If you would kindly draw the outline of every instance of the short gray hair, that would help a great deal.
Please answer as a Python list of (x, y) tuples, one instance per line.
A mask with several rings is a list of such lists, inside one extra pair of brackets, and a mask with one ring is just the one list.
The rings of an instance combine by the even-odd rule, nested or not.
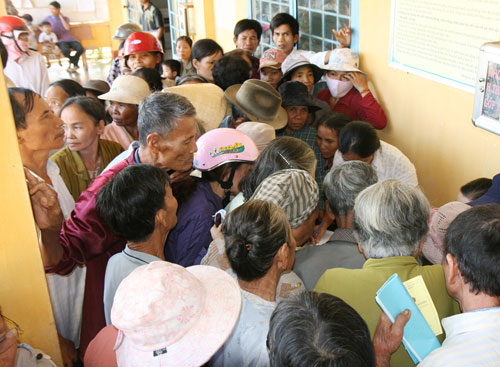
[(428, 231), (428, 222), (430, 215), (430, 204), (420, 189), (397, 180), (390, 179), (375, 184), (362, 191), (355, 200), (354, 213), (354, 227), (359, 241), (368, 258), (382, 258), (396, 256), (412, 256), (418, 248), (421, 241), (426, 235)]
[(378, 179), (376, 172), (369, 164), (361, 161), (349, 161), (332, 168), (325, 177), (323, 185), (323, 189), (331, 209), (335, 216), (347, 216), (353, 209), (356, 196), (362, 191), (369, 186), (376, 183)]
[(164, 139), (176, 128), (178, 120), (185, 116), (195, 116), (196, 110), (187, 98), (178, 94), (174, 93), (155, 92), (143, 100), (139, 106), (138, 125), (139, 137), (139, 141), (142, 146), (147, 146), (147, 137), (152, 133), (157, 133)]

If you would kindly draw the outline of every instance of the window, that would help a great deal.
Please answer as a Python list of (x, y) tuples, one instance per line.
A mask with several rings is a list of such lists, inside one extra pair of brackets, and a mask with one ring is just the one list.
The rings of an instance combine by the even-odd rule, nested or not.
[(333, 49), (338, 44), (335, 39), (332, 29), (340, 29), (348, 25), (351, 20), (352, 37), (351, 46), (354, 50), (358, 50), (358, 42), (357, 33), (359, 17), (359, 0), (248, 0), (251, 12), (251, 17), (261, 22), (263, 29), (263, 35), (261, 39), (260, 51), (273, 47), (272, 38), (269, 27), (270, 22), (273, 16), (280, 12), (285, 12), (294, 16), (299, 22), (300, 37), (298, 46), (300, 49), (318, 51)]

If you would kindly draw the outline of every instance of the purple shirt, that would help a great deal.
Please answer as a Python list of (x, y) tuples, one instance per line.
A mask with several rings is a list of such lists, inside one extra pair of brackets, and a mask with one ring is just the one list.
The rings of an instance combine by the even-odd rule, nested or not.
[[(55, 15), (50, 15), (45, 18), (44, 21), (46, 21), (50, 23), (52, 28), (52, 32), (56, 34), (58, 38), (58, 42), (68, 42), (77, 41), (77, 39), (72, 35), (70, 31), (65, 29), (61, 19), (58, 17), (53, 16)], [(69, 18), (66, 16), (64, 16), (65, 21), (69, 24), (70, 22)]]

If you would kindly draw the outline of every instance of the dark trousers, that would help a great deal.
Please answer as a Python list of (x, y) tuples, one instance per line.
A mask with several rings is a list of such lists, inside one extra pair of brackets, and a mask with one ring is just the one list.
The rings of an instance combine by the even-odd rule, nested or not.
[[(77, 41), (66, 41), (62, 42), (58, 42), (57, 44), (64, 56), (68, 58), (72, 64), (77, 65), (78, 65), (79, 59), (81, 55), (84, 51), (84, 49), (81, 44)], [(71, 51), (73, 50), (77, 51), (76, 52), (75, 56), (71, 56)]]

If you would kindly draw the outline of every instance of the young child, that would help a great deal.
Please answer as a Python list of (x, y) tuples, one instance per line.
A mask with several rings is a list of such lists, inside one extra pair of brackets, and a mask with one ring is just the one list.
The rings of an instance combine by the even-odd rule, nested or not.
[(180, 77), (181, 73), (181, 63), (177, 60), (171, 59), (169, 59), (162, 62), (162, 78), (165, 78), (170, 80), (175, 81)]
[(61, 52), (57, 45), (58, 39), (55, 33), (52, 32), (51, 24), (47, 21), (43, 21), (40, 26), (42, 31), (40, 34), (38, 42), (42, 45), (42, 55), (45, 56), (47, 63), (47, 68), (51, 67), (50, 60), (52, 58), (58, 59), (59, 65), (62, 66), (61, 59)]

